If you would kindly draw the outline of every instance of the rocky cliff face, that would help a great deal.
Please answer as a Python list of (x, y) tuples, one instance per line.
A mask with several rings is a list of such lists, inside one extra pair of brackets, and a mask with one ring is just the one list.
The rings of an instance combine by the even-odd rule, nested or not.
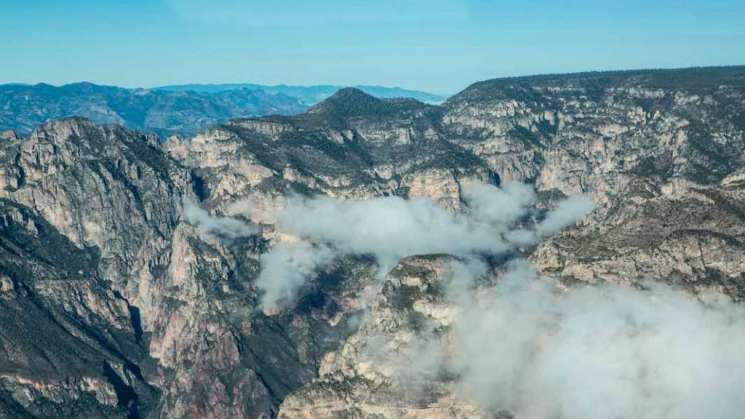
[[(542, 272), (565, 283), (652, 280), (683, 284), (694, 291), (718, 290), (740, 300), (745, 278), (745, 194), (745, 69), (728, 68), (653, 72), (606, 73), (495, 80), (475, 84), (439, 107), (408, 100), (378, 100), (353, 89), (343, 90), (301, 115), (234, 120), (185, 140), (173, 138), (161, 144), (156, 137), (113, 126), (98, 126), (80, 117), (45, 123), (26, 138), (3, 132), (0, 141), (0, 417), (510, 417), (508, 412), (485, 410), (455, 390), (457, 378), (444, 371), (414, 386), (399, 373), (416, 364), (417, 345), (423, 336), (447, 343), (454, 313), (442, 291), (453, 256), (425, 255), (403, 259), (389, 272), (378, 273), (374, 260), (365, 255), (339, 256), (312, 276), (293, 305), (275, 313), (261, 311), (256, 283), (267, 250), (291, 240), (276, 225), (276, 215), (291, 195), (325, 195), (344, 200), (380, 197), (429, 198), (455, 215), (465, 211), (464, 186), (475, 182), (497, 184), (515, 180), (534, 184), (538, 195), (537, 214), (573, 192), (590, 192), (597, 207), (587, 219), (538, 245), (517, 249)], [(498, 270), (505, 259), (493, 259), (490, 268)], [(226, 230), (209, 227), (231, 219)]]
[(742, 274), (741, 219), (742, 198), (741, 173), (745, 158), (745, 138), (743, 120), (745, 79), (739, 67), (712, 71), (633, 72), (479, 82), (450, 100), (444, 119), (451, 140), (470, 149), (504, 178), (533, 181), (538, 191), (557, 191), (562, 193), (591, 192), (598, 207), (589, 224), (547, 242), (532, 257), (544, 271), (556, 272), (568, 279), (589, 280), (608, 279), (632, 281), (648, 277), (719, 285), (735, 293)]
[(301, 115), (247, 120), (237, 120), (202, 134), (187, 142), (170, 139), (164, 146), (170, 156), (193, 168), (202, 181), (203, 195), (208, 204), (234, 202), (253, 192), (284, 193), (292, 189), (344, 198), (396, 195), (412, 198), (419, 196), (431, 197), (454, 209), (459, 206), (459, 184), (465, 180), (474, 179), (496, 182), (499, 177), (484, 165), (481, 159), (447, 140), (440, 131), (438, 124), (441, 109), (410, 100), (379, 100), (353, 89), (346, 89)]
[[(416, 370), (429, 369), (426, 364), (433, 361), (424, 358), (423, 346), (430, 345), (428, 331), (435, 330), (445, 331), (453, 323), (454, 311), (441, 296), (453, 258), (445, 256), (407, 257), (388, 273), (369, 303), (362, 326), (336, 351), (326, 354), (320, 366), (319, 379), (295, 392), (283, 402), (279, 418), (354, 417), (465, 418), (487, 417), (478, 407), (454, 396), (453, 380), (444, 371), (438, 374), (420, 376)], [(437, 334), (437, 339), (447, 339), (445, 332)]]

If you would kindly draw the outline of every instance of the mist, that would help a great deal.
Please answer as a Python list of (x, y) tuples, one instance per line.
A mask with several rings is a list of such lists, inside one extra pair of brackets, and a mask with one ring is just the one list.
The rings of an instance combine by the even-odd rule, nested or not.
[(297, 290), (321, 267), (332, 259), (334, 254), (328, 247), (315, 245), (303, 241), (292, 243), (279, 243), (269, 252), (262, 255), (260, 260), (262, 269), (256, 283), (257, 287), (264, 292), (261, 302), (261, 308), (268, 313), (276, 312), (280, 307), (291, 303)]
[(500, 277), (496, 287), (472, 288), (472, 278), (461, 276), (453, 279), (449, 296), (460, 312), (452, 328), (454, 344), (449, 361), (441, 366), (458, 373), (461, 396), (488, 410), (509, 410), (519, 418), (589, 419), (641, 418), (650, 419), (739, 418), (745, 410), (745, 400), (741, 393), (745, 380), (745, 366), (742, 362), (742, 349), (745, 345), (745, 309), (720, 294), (694, 296), (682, 290), (657, 283), (644, 284), (644, 288), (632, 288), (609, 283), (566, 288), (538, 276), (525, 261), (517, 261)]
[[(447, 254), (468, 258), (477, 255), (506, 253), (518, 245), (524, 246), (534, 244), (544, 237), (574, 223), (592, 210), (592, 202), (588, 195), (571, 196), (562, 202), (532, 229), (510, 230), (513, 224), (527, 215), (537, 199), (532, 186), (514, 182), (498, 187), (486, 184), (465, 185), (461, 194), (465, 205), (463, 212), (451, 213), (427, 198), (408, 200), (398, 197), (378, 197), (366, 200), (339, 200), (323, 196), (308, 197), (292, 196), (288, 200), (272, 201), (271, 208), (264, 208), (264, 199), (248, 199), (234, 203), (227, 208), (231, 214), (243, 214), (262, 222), (273, 222), (280, 235), (291, 237), (291, 242), (281, 241), (261, 257), (261, 271), (255, 285), (262, 291), (261, 308), (266, 312), (274, 312), (293, 303), (297, 293), (319, 270), (336, 256), (349, 255), (373, 255), (378, 262), (380, 275), (386, 274), (402, 257), (427, 254)], [(187, 220), (204, 233), (230, 239), (257, 234), (258, 228), (237, 218), (212, 215), (189, 200), (183, 199), (183, 213)]]
[[(324, 244), (335, 255), (373, 255), (378, 262), (381, 274), (387, 273), (402, 257), (426, 254), (448, 254), (463, 257), (485, 254), (503, 254), (515, 247), (506, 237), (512, 224), (526, 215), (530, 206), (535, 203), (535, 194), (531, 186), (512, 182), (501, 188), (484, 184), (470, 185), (464, 189), (463, 198), (466, 204), (464, 211), (453, 214), (426, 198), (407, 200), (397, 197), (382, 197), (358, 201), (352, 200), (344, 201), (321, 196), (312, 198), (290, 197), (285, 208), (276, 214), (277, 231), (294, 236), (307, 243)], [(282, 298), (286, 301), (311, 277), (308, 269), (296, 270), (291, 263), (284, 269), (262, 270), (258, 286), (265, 291), (264, 306), (273, 307), (278, 305), (276, 289), (282, 289)], [(565, 210), (574, 207), (578, 201), (593, 203), (586, 196), (572, 197), (558, 206), (559, 214), (549, 213), (545, 220), (550, 220), (551, 228), (568, 225), (572, 214), (580, 216), (586, 214)], [(304, 265), (319, 268), (329, 259), (325, 252), (322, 260)], [(272, 249), (266, 257), (268, 262), (284, 255), (274, 255)], [(545, 232), (531, 232), (532, 237), (542, 236)], [(285, 248), (278, 248), (278, 252), (285, 252)]]
[(225, 217), (211, 215), (205, 210), (186, 198), (182, 202), (184, 216), (188, 222), (198, 228), (201, 232), (218, 236), (225, 238), (232, 239), (249, 236), (257, 233), (259, 229), (237, 218)]
[[(719, 293), (695, 295), (681, 289), (658, 283), (645, 283), (635, 287), (606, 283), (567, 287), (551, 279), (541, 277), (526, 260), (513, 260), (495, 273), (479, 256), (509, 252), (516, 246), (532, 245), (570, 226), (592, 211), (593, 203), (588, 195), (574, 195), (560, 202), (540, 220), (529, 225), (530, 208), (537, 201), (532, 187), (513, 183), (500, 188), (488, 185), (473, 185), (463, 191), (464, 211), (452, 214), (427, 199), (406, 200), (392, 196), (361, 201), (340, 201), (325, 197), (306, 198), (291, 197), (284, 208), (273, 213), (277, 231), (283, 238), (261, 257), (262, 270), (255, 285), (262, 291), (262, 308), (270, 314), (292, 304), (305, 283), (334, 258), (350, 254), (374, 255), (383, 274), (405, 256), (424, 254), (448, 254), (460, 257), (446, 282), (444, 298), (455, 314), (444, 337), (425, 328), (411, 345), (392, 354), (383, 349), (386, 335), (369, 335), (370, 356), (396, 374), (400, 384), (408, 388), (424, 385), (445, 370), (458, 397), (490, 412), (509, 411), (517, 418), (577, 419), (654, 419), (739, 418), (745, 409), (745, 399), (740, 393), (745, 381), (741, 347), (745, 347), (745, 309)], [(209, 216), (204, 210), (184, 205), (188, 220), (202, 229), (229, 237), (237, 232), (250, 232), (235, 225), (237, 219)]]
[(594, 207), (591, 197), (587, 194), (578, 194), (569, 197), (557, 204), (556, 208), (549, 212), (544, 219), (530, 229), (517, 229), (509, 231), (505, 234), (505, 239), (515, 245), (523, 247), (535, 245), (545, 238), (549, 237), (574, 224), (579, 220), (590, 214)]
[(458, 214), (454, 215), (427, 199), (404, 200), (398, 197), (386, 197), (360, 201), (339, 201), (325, 197), (309, 199), (291, 199), (287, 208), (279, 217), (278, 227), (283, 231), (287, 231), (309, 240), (329, 243), (341, 252), (351, 254), (373, 254), (385, 265), (395, 264), (400, 258), (408, 255), (437, 253), (464, 254), (481, 251), (505, 251), (508, 245), (490, 226), (470, 217)]

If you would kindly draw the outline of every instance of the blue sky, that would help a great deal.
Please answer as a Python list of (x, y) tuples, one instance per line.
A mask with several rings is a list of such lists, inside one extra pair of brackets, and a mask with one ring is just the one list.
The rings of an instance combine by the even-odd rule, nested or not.
[(57, 84), (81, 80), (134, 87), (197, 82), (242, 82), (302, 84), (375, 84), (416, 88), (439, 93), (454, 93), (475, 81), (501, 76), (594, 70), (745, 64), (745, 0), (674, 1), (668, 0), (567, 1), (429, 0), (209, 0), (54, 0), (0, 0), (0, 57), (0, 82), (45, 82)]

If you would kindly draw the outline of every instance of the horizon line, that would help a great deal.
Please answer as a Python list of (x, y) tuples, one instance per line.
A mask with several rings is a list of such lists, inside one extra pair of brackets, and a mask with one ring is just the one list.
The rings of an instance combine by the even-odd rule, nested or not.
[[(252, 85), (270, 88), (282, 87), (301, 88), (326, 87), (341, 88), (359, 88), (368, 87), (405, 90), (445, 97), (451, 96), (458, 93), (437, 93), (432, 91), (405, 87), (400, 85), (356, 84), (312, 83), (308, 84), (304, 83), (293, 84), (289, 83), (275, 83), (275, 84), (246, 81), (240, 82), (189, 82), (162, 84), (149, 87), (120, 85), (107, 83), (100, 83), (87, 80), (82, 80), (56, 84), (43, 81), (31, 82), (0, 82), (0, 87), (9, 86), (35, 86), (44, 85), (59, 88), (73, 85), (86, 84), (102, 87), (109, 87), (130, 90), (157, 90), (171, 87), (202, 86)], [(515, 75), (505, 75), (473, 81), (460, 91), (464, 90), (473, 84), (495, 80), (527, 79), (532, 78), (598, 74), (618, 74), (640, 72), (676, 71), (714, 69), (734, 69), (741, 68), (745, 71), (745, 64), (727, 64), (723, 65), (670, 67), (639, 68), (586, 70), (561, 72), (530, 73)]]

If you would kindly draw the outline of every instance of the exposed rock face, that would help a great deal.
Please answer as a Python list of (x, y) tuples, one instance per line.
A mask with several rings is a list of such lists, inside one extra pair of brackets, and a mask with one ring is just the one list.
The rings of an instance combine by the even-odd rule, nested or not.
[(719, 184), (703, 185), (680, 180), (658, 185), (647, 182), (629, 185), (612, 198), (605, 214), (595, 214), (598, 219), (579, 229), (562, 235), (541, 245), (532, 257), (543, 271), (555, 273), (567, 279), (590, 281), (606, 280), (621, 281), (637, 281), (651, 278), (684, 283), (696, 287), (717, 287), (738, 298), (742, 299), (745, 249), (743, 245), (743, 188)]
[[(0, 417), (480, 417), (509, 417), (507, 413), (484, 412), (454, 392), (450, 376), (433, 377), (428, 386), (409, 386), (397, 375), (421, 331), (447, 327), (453, 314), (438, 290), (450, 257), (429, 255), (404, 259), (381, 280), (372, 261), (362, 255), (339, 258), (312, 280), (295, 306), (270, 317), (259, 310), (255, 283), (262, 253), (285, 238), (275, 229), (273, 216), (289, 194), (323, 194), (347, 200), (392, 195), (408, 198), (427, 197), (453, 212), (462, 211), (462, 186), (473, 181), (495, 183), (516, 180), (535, 183), (543, 207), (551, 207), (557, 198), (577, 192), (591, 192), (597, 209), (582, 223), (524, 252), (543, 273), (572, 282), (659, 280), (684, 284), (694, 290), (715, 288), (740, 299), (745, 293), (745, 69), (727, 68), (653, 72), (606, 73), (496, 80), (477, 83), (439, 107), (408, 100), (379, 100), (349, 88), (300, 115), (234, 120), (185, 140), (172, 138), (160, 145), (157, 137), (75, 118), (45, 123), (24, 140), (3, 132), (0, 142), (0, 355)], [(256, 232), (228, 239), (199, 229), (183, 215), (183, 200), (194, 202), (212, 213), (246, 218), (245, 206), (250, 203)]]
[(163, 146), (172, 157), (193, 168), (201, 179), (204, 198), (211, 204), (228, 203), (257, 191), (283, 193), (291, 188), (343, 198), (360, 198), (385, 195), (397, 195), (407, 197), (430, 196), (453, 210), (459, 207), (459, 186), (462, 181), (477, 180), (495, 182), (499, 179), (480, 159), (462, 148), (447, 141), (438, 128), (439, 108), (410, 100), (379, 100), (352, 89), (346, 89), (302, 115), (266, 118), (258, 120), (238, 120), (199, 135), (187, 143), (171, 139)]
[[(146, 268), (152, 252), (157, 252), (157, 240), (153, 240), (153, 248), (145, 247), (141, 240), (151, 238), (174, 210), (167, 207), (154, 208), (159, 202), (145, 192), (144, 180), (157, 191), (163, 184), (157, 181), (155, 160), (148, 160), (153, 166), (144, 163), (146, 154), (161, 155), (144, 136), (123, 137), (121, 131), (101, 129), (81, 120), (69, 120), (50, 124), (37, 130), (32, 138), (4, 145), (2, 150), (3, 254), (2, 269), (6, 291), (0, 301), (4, 318), (2, 345), (7, 356), (2, 361), (3, 399), (13, 403), (1, 406), (12, 415), (24, 413), (39, 416), (113, 415), (119, 413), (136, 416), (157, 401), (157, 391), (142, 375), (148, 359), (147, 348), (142, 345), (143, 331), (138, 310), (130, 304), (126, 295), (127, 281), (136, 286), (136, 270)], [(140, 248), (128, 247), (139, 242)], [(124, 232), (125, 224), (132, 228)]]
[(246, 280), (256, 269), (262, 238), (251, 237), (233, 242), (229, 248), (217, 240), (206, 237), (181, 219), (181, 197), (196, 200), (189, 171), (160, 150), (155, 139), (118, 128), (99, 127), (79, 118), (44, 124), (28, 139), (5, 144), (2, 150), (3, 253), (2, 264), (2, 346), (7, 356), (0, 365), (3, 376), (1, 413), (13, 416), (24, 414), (48, 417), (90, 416), (243, 417), (270, 416), (286, 393), (313, 377), (319, 357), (345, 326), (342, 320), (329, 324), (326, 313), (309, 307), (304, 313), (271, 318), (253, 312), (255, 294)]
[[(353, 417), (357, 418), (380, 417), (423, 418), (469, 418), (486, 417), (478, 408), (453, 396), (453, 390), (448, 379), (436, 376), (426, 377), (423, 383), (422, 378), (408, 379), (406, 370), (423, 366), (418, 345), (427, 345), (424, 330), (445, 329), (453, 322), (453, 310), (441, 296), (451, 257), (414, 257), (403, 260), (389, 273), (369, 304), (363, 324), (354, 335), (350, 336), (339, 350), (326, 355), (320, 367), (320, 378), (287, 398), (283, 403), (279, 418)], [(413, 378), (418, 375), (413, 371), (409, 371)]]
[(742, 277), (742, 202), (741, 174), (745, 158), (745, 133), (743, 123), (745, 108), (745, 79), (740, 67), (716, 70), (685, 70), (666, 72), (636, 72), (497, 80), (478, 83), (450, 99), (444, 119), (452, 140), (469, 148), (490, 163), (490, 167), (504, 178), (533, 181), (539, 191), (557, 190), (563, 193), (591, 192), (599, 207), (589, 223), (543, 244), (532, 258), (545, 271), (559, 273), (567, 279), (632, 281), (651, 278), (718, 285), (735, 294)]

